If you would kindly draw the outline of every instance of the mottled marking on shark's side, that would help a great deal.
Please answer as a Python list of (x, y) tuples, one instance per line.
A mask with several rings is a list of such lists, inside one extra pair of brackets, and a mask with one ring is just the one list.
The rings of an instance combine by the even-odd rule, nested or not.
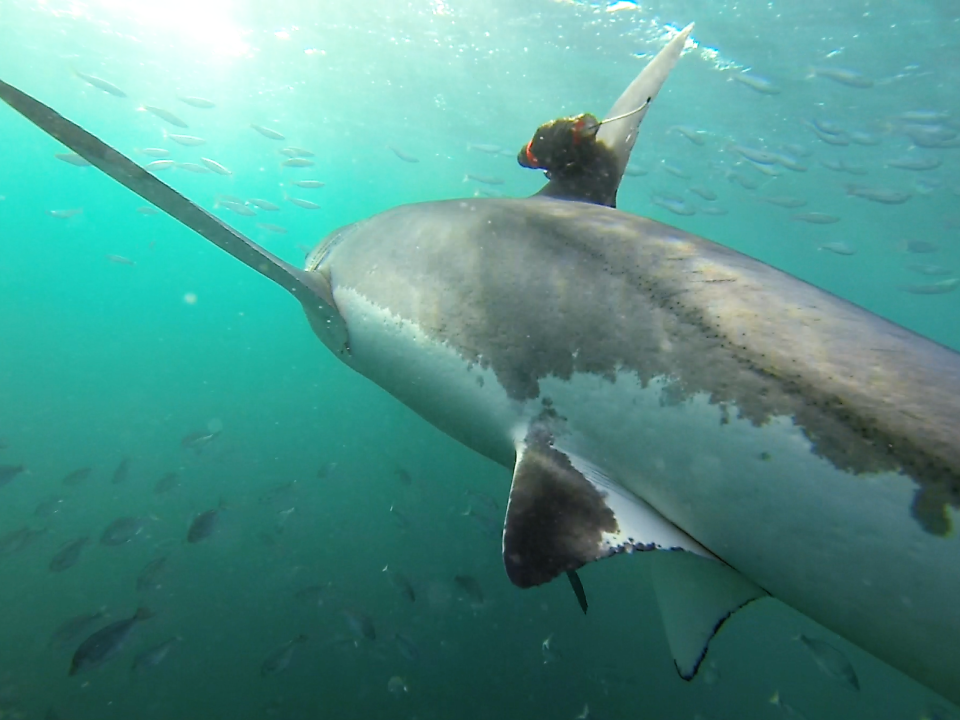
[[(468, 199), (402, 206), (333, 232), (310, 255), (300, 271), (267, 253), (86, 132), (13, 87), (0, 83), (0, 98), (94, 165), (290, 292), (302, 303), (317, 335), (342, 360), (450, 436), (514, 472), (503, 535), (504, 564), (513, 583), (526, 588), (575, 571), (585, 563), (620, 553), (642, 553), (649, 567), (671, 652), (682, 677), (693, 677), (716, 630), (737, 609), (770, 593), (953, 701), (960, 701), (960, 547), (952, 533), (960, 502), (960, 355), (776, 269), (689, 233), (613, 209), (616, 188), (647, 109), (601, 127), (596, 137), (615, 158), (611, 188), (521, 199)], [(688, 37), (688, 27), (635, 80), (606, 117), (615, 117), (656, 96)]]

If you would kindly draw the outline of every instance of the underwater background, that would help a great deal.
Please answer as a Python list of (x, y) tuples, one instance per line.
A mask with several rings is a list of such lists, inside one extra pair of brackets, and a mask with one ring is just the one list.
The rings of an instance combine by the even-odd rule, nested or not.
[[(26, 467), (0, 490), (0, 718), (577, 718), (953, 718), (933, 694), (774, 600), (733, 617), (713, 642), (703, 671), (689, 684), (676, 676), (641, 557), (620, 557), (581, 570), (592, 608), (584, 617), (565, 580), (522, 592), (507, 581), (500, 557), (500, 532), (510, 473), (460, 446), (335, 359), (313, 336), (296, 301), (95, 170), (54, 156), (68, 151), (5, 106), (0, 111), (0, 464)], [(648, 4), (487, 0), (338, 3), (321, 2), (0, 0), (0, 75), (144, 165), (162, 159), (157, 176), (292, 264), (330, 231), (399, 204), (481, 194), (532, 195), (543, 176), (517, 166), (516, 154), (539, 124), (562, 115), (603, 112), (679, 27), (697, 22), (689, 47), (646, 117), (618, 205), (743, 251), (954, 348), (959, 348), (960, 202), (960, 6), (948, 0), (764, 2), (689, 0)], [(94, 630), (133, 616), (139, 606), (154, 615), (134, 625), (115, 658), (71, 676), (71, 657)], [(796, 637), (801, 632), (828, 639), (851, 660), (861, 680), (858, 694), (827, 677)], [(170, 134), (203, 138), (203, 145), (181, 145)], [(314, 165), (282, 166), (298, 156)]]

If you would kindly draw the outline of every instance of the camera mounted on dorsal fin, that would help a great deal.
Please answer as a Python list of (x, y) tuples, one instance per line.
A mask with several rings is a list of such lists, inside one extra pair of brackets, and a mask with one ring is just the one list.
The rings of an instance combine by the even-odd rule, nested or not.
[(602, 151), (601, 147), (597, 142), (597, 134), (601, 125), (598, 119), (591, 114), (585, 113), (577, 116), (560, 118), (543, 124), (537, 129), (533, 137), (518, 155), (518, 161), (522, 167), (545, 170), (551, 179), (555, 173), (569, 172), (590, 165)]
[(600, 121), (594, 115), (587, 113), (558, 119), (545, 123), (538, 128), (533, 137), (518, 154), (518, 162), (523, 167), (543, 170), (550, 181), (539, 194), (563, 199), (588, 202), (614, 207), (622, 170), (615, 152), (597, 137), (602, 124), (622, 119), (643, 110), (649, 103), (649, 99), (638, 108), (622, 115)]

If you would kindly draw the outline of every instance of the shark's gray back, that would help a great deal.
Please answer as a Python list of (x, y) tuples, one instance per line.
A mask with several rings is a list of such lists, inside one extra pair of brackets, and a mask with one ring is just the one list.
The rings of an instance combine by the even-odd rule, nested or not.
[(612, 377), (618, 369), (634, 370), (643, 382), (666, 376), (678, 399), (706, 392), (714, 403), (726, 403), (758, 425), (775, 416), (792, 417), (812, 442), (816, 453), (843, 470), (859, 473), (902, 470), (919, 484), (914, 514), (928, 531), (942, 535), (947, 530), (946, 507), (960, 505), (960, 355), (776, 269), (720, 245), (651, 220), (595, 205), (536, 198), (461, 200), (400, 206), (336, 234), (333, 248), (317, 248), (334, 287), (349, 287), (454, 347), (465, 359), (493, 369), (500, 383), (517, 401), (538, 398), (540, 380), (549, 376), (568, 378), (576, 371)]

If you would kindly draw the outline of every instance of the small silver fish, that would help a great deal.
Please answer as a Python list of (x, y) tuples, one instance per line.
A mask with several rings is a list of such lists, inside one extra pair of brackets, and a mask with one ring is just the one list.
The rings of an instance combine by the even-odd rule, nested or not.
[(936, 283), (921, 285), (908, 285), (900, 286), (899, 289), (908, 293), (920, 295), (926, 295), (943, 294), (953, 292), (960, 284), (960, 279), (956, 278), (951, 278)]
[(261, 675), (265, 677), (279, 674), (288, 668), (292, 660), (297, 645), (307, 641), (307, 636), (302, 634), (297, 637), (285, 643), (267, 655), (261, 665)]
[(169, 653), (178, 642), (183, 641), (181, 637), (175, 636), (155, 646), (141, 652), (134, 658), (131, 668), (134, 673), (140, 673), (148, 671), (156, 667), (165, 660)]
[(800, 634), (796, 638), (810, 653), (819, 669), (825, 674), (852, 690), (859, 691), (860, 687), (859, 681), (853, 666), (845, 655), (839, 650), (825, 641)]
[(541, 644), (541, 652), (543, 659), (543, 663), (546, 664), (560, 660), (562, 656), (560, 652), (553, 646), (553, 634), (550, 634)]
[(770, 153), (775, 159), (776, 163), (785, 168), (795, 172), (806, 172), (809, 168), (796, 158), (782, 153)]
[(128, 96), (124, 91), (115, 85), (103, 79), (96, 76), (84, 73), (73, 68), (74, 74), (92, 86), (116, 97), (124, 98)]
[(792, 220), (814, 224), (832, 224), (840, 221), (841, 218), (837, 216), (818, 212), (810, 212), (806, 213), (801, 213), (790, 216)]
[(107, 254), (105, 257), (111, 262), (117, 264), (130, 266), (134, 266), (137, 264), (132, 260), (123, 256), (112, 254)]
[(221, 199), (216, 201), (213, 208), (225, 208), (239, 215), (243, 216), (252, 217), (256, 216), (256, 212), (242, 203), (235, 202), (230, 200), (225, 200)]
[(301, 157), (293, 157), (286, 160), (281, 163), (281, 166), (286, 167), (296, 168), (311, 167), (315, 165), (315, 161)]
[(251, 122), (250, 127), (260, 134), (267, 138), (274, 140), (284, 140), (286, 139), (284, 135), (277, 131)]
[(129, 472), (131, 461), (129, 457), (123, 457), (120, 461), (112, 476), (111, 480), (112, 484), (121, 484), (125, 482), (129, 476)]
[(699, 209), (699, 213), (703, 215), (714, 216), (724, 216), (728, 214), (728, 210), (724, 208), (716, 206), (707, 206)]
[(221, 164), (211, 159), (204, 157), (200, 157), (201, 163), (215, 173), (226, 176), (233, 175), (232, 171)]
[(38, 517), (45, 518), (52, 517), (61, 511), (64, 501), (63, 497), (55, 496), (39, 502), (34, 511), (34, 515)]
[(279, 150), (279, 153), (290, 158), (303, 157), (301, 158), (314, 157), (315, 153), (307, 149), (296, 147), (287, 147)]
[(881, 144), (881, 138), (875, 135), (861, 131), (851, 131), (848, 136), (853, 143), (863, 146), (876, 146)]
[(12, 482), (14, 478), (26, 470), (25, 465), (0, 465), (0, 488)]
[(216, 107), (215, 103), (207, 99), (196, 96), (182, 96), (178, 95), (177, 99), (181, 102), (195, 108), (202, 109), (211, 109)]
[(807, 201), (805, 199), (789, 196), (769, 196), (765, 197), (757, 195), (756, 200), (785, 208), (792, 209), (798, 208), (807, 205)]
[(296, 180), (291, 183), (302, 188), (311, 189), (315, 189), (324, 187), (326, 183), (316, 180)]
[(73, 644), (77, 638), (85, 634), (97, 623), (108, 616), (104, 606), (95, 611), (82, 613), (72, 617), (60, 624), (51, 635), (48, 647), (63, 649)]
[(630, 164), (628, 163), (623, 173), (627, 176), (636, 177), (644, 176), (648, 174), (648, 171), (636, 165)]
[(844, 133), (836, 134), (824, 133), (811, 124), (810, 126), (816, 136), (824, 143), (836, 146), (848, 146), (850, 142), (849, 136)]
[(269, 211), (278, 211), (281, 209), (277, 205), (267, 200), (256, 198), (247, 199), (247, 204), (252, 205), (262, 210)]
[(178, 473), (172, 471), (164, 474), (157, 482), (154, 487), (154, 494), (163, 494), (172, 490), (179, 485), (179, 477)]
[(823, 133), (831, 135), (840, 135), (845, 134), (845, 130), (837, 124), (828, 120), (813, 119), (811, 122), (816, 129)]
[(83, 467), (70, 472), (61, 479), (61, 483), (68, 486), (75, 486), (80, 484), (88, 478), (92, 472), (92, 467)]
[(316, 210), (321, 208), (320, 205), (311, 201), (301, 199), (288, 196), (285, 199), (289, 202), (301, 208), (311, 210)]
[(83, 642), (76, 651), (72, 659), (69, 675), (74, 675), (78, 672), (102, 665), (117, 656), (137, 624), (153, 616), (152, 612), (146, 608), (140, 607), (132, 617), (111, 624), (94, 633)]
[(210, 168), (200, 164), (191, 162), (183, 162), (181, 163), (176, 163), (176, 168), (195, 174), (210, 174), (211, 172)]
[(136, 209), (136, 212), (142, 215), (149, 216), (156, 215), (160, 212), (157, 208), (150, 206), (141, 206)]
[(170, 156), (170, 151), (162, 148), (137, 148), (136, 152), (143, 155), (156, 158), (166, 158)]
[(481, 587), (478, 581), (471, 576), (465, 575), (457, 575), (453, 578), (455, 582), (473, 602), (474, 605), (479, 606), (484, 605), (484, 595)]
[(660, 165), (662, 169), (669, 174), (681, 179), (690, 179), (690, 174), (678, 166), (665, 162)]
[(927, 254), (939, 252), (941, 246), (931, 241), (909, 239), (904, 241), (903, 247), (907, 252), (919, 254)]
[(728, 148), (751, 161), (763, 165), (771, 165), (777, 163), (777, 156), (771, 153), (758, 149), (735, 144)]
[(20, 552), (28, 548), (38, 538), (48, 531), (44, 528), (34, 530), (27, 526), (24, 526), (0, 536), (0, 557)]
[(861, 89), (873, 88), (875, 82), (856, 70), (841, 68), (815, 67), (811, 71), (813, 77), (825, 78), (846, 86)]
[(501, 178), (494, 176), (481, 175), (468, 173), (464, 177), (463, 182), (474, 181), (487, 185), (491, 185), (495, 186), (499, 185), (503, 185), (505, 181)]
[(177, 164), (171, 160), (157, 160), (146, 164), (143, 168), (149, 172), (156, 172), (172, 168)]
[(420, 653), (416, 644), (409, 638), (398, 632), (393, 636), (401, 655), (408, 660), (412, 662), (417, 662), (420, 657)]
[(408, 578), (400, 572), (394, 571), (389, 571), (386, 566), (383, 572), (387, 572), (392, 583), (400, 592), (403, 597), (412, 603), (416, 601), (416, 596), (414, 588)]
[(50, 216), (61, 219), (68, 219), (83, 213), (82, 208), (78, 208), (74, 209), (54, 210), (45, 211)]
[(806, 720), (805, 716), (790, 705), (783, 702), (778, 691), (776, 691), (769, 701), (771, 704), (776, 706), (787, 720)]
[(913, 171), (925, 171), (938, 168), (942, 163), (941, 159), (934, 157), (902, 157), (885, 162), (886, 166), (888, 167)]
[(734, 182), (749, 190), (756, 190), (759, 186), (759, 182), (737, 171), (729, 170), (725, 174), (726, 178), (731, 182)]
[(819, 246), (819, 249), (826, 250), (839, 255), (850, 256), (856, 254), (856, 249), (842, 242), (830, 242)]
[(418, 158), (409, 154), (405, 152), (401, 149), (393, 145), (387, 145), (387, 149), (391, 150), (399, 159), (405, 162), (410, 163), (418, 163), (420, 162)]
[(184, 128), (189, 128), (188, 124), (172, 112), (162, 108), (145, 104), (140, 108), (144, 111), (148, 112), (161, 119), (177, 127)]
[(682, 200), (678, 201), (674, 199), (660, 195), (656, 195), (651, 198), (652, 203), (669, 211), (675, 214), (683, 216), (691, 216), (696, 213), (696, 209), (692, 206), (688, 205)]
[(89, 542), (89, 538), (82, 537), (68, 542), (61, 547), (61, 548), (53, 557), (48, 567), (51, 572), (62, 572), (74, 566), (80, 558), (81, 552), (85, 545)]
[(150, 561), (143, 567), (138, 576), (136, 582), (136, 588), (138, 592), (145, 592), (159, 587), (157, 580), (160, 575), (166, 566), (167, 560), (167, 556), (161, 556)]
[(121, 517), (110, 523), (101, 535), (100, 543), (107, 546), (117, 546), (128, 543), (143, 531), (146, 524), (144, 518), (130, 517)]
[(704, 131), (689, 127), (690, 126), (674, 126), (669, 129), (675, 131), (687, 139), (695, 145), (702, 146), (705, 144)]
[(205, 511), (195, 516), (188, 530), (187, 537), (187, 542), (193, 544), (198, 543), (211, 537), (218, 524), (220, 512), (224, 509), (222, 502), (219, 507)]
[(54, 155), (55, 158), (72, 165), (79, 167), (89, 167), (91, 163), (81, 156), (75, 153), (59, 153)]
[(910, 264), (905, 267), (910, 270), (926, 276), (942, 276), (951, 274), (952, 270), (943, 266), (932, 264)]
[(896, 190), (881, 188), (873, 188), (865, 186), (855, 185), (847, 185), (846, 190), (847, 194), (883, 204), (893, 205), (905, 203), (912, 197), (911, 193)]
[(277, 234), (287, 234), (288, 231), (285, 227), (274, 224), (268, 223), (257, 223), (257, 227), (264, 230)]
[(473, 150), (489, 154), (496, 155), (500, 153), (502, 149), (501, 146), (492, 144), (480, 143), (468, 143), (467, 150)]
[(207, 143), (206, 139), (200, 137), (187, 135), (168, 133), (165, 128), (163, 131), (163, 135), (165, 139), (169, 139), (180, 145), (188, 147), (194, 147), (203, 145)]
[(782, 90), (771, 81), (767, 79), (757, 75), (746, 73), (736, 73), (731, 75), (732, 79), (759, 93), (767, 95), (779, 95)]
[(342, 612), (347, 621), (349, 628), (358, 639), (365, 639), (371, 641), (376, 641), (376, 631), (372, 619), (364, 613), (356, 610), (345, 609)]

